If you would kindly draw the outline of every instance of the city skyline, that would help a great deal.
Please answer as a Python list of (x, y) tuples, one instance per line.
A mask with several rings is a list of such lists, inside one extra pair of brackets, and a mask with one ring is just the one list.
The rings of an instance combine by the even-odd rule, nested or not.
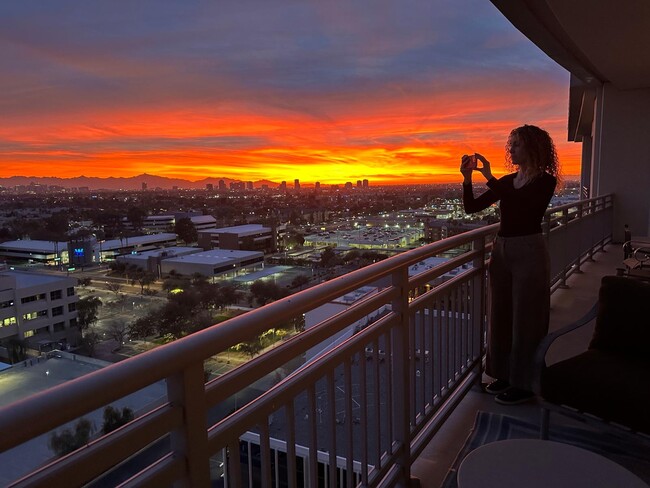
[(460, 181), (458, 167), (461, 154), (479, 152), (492, 161), (496, 175), (503, 173), (504, 143), (511, 128), (529, 122), (547, 129), (556, 142), (566, 176), (579, 174), (580, 144), (566, 142), (567, 72), (548, 58), (503, 18), (489, 1), (429, 2), (420, 1), (307, 4), (286, 1), (264, 2), (259, 1), (186, 4), (177, 1), (141, 2), (126, 9), (112, 2), (81, 3), (69, 0), (52, 5), (38, 0), (25, 4), (0, 5), (0, 25), (4, 46), (0, 53), (6, 75), (0, 82), (4, 117), (0, 123), (0, 176), (131, 177), (145, 173), (197, 182), (207, 177), (250, 181), (263, 180), (337, 184), (368, 178), (375, 185), (444, 183)]

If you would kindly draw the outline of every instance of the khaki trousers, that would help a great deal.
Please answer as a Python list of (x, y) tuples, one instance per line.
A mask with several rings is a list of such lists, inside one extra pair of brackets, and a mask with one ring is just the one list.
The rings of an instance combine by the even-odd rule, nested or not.
[(486, 373), (491, 377), (508, 381), (511, 385), (531, 392), (534, 384), (533, 372), (534, 355), (539, 343), (548, 331), (550, 307), (550, 259), (545, 240), (542, 234), (496, 238), (488, 267), (488, 284), (489, 288), (486, 369)]

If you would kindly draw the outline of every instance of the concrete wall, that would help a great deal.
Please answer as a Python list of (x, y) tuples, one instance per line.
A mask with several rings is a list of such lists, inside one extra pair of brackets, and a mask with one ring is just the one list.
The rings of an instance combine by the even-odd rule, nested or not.
[(592, 172), (593, 196), (615, 193), (614, 240), (623, 242), (623, 227), (625, 223), (629, 224), (633, 236), (650, 236), (650, 89), (621, 91), (609, 84), (605, 84), (597, 95), (593, 145)]

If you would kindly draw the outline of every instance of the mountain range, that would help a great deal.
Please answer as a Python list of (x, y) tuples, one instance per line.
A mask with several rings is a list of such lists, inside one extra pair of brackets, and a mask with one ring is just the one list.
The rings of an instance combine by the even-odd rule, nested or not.
[[(142, 190), (142, 183), (146, 184), (148, 189), (162, 188), (169, 189), (176, 187), (180, 189), (205, 189), (207, 184), (212, 184), (214, 189), (218, 189), (219, 181), (223, 180), (228, 188), (231, 182), (239, 182), (241, 181), (227, 178), (206, 178), (196, 181), (163, 177), (144, 173), (140, 175), (131, 177), (111, 177), (105, 178), (81, 176), (70, 178), (23, 176), (14, 176), (6, 178), (0, 178), (0, 187), (13, 188), (17, 186), (43, 185), (48, 186), (57, 186), (65, 188), (82, 188), (86, 187), (93, 190), (105, 189), (110, 190)], [(280, 184), (267, 180), (253, 181), (254, 188), (261, 188), (264, 184), (273, 189)]]

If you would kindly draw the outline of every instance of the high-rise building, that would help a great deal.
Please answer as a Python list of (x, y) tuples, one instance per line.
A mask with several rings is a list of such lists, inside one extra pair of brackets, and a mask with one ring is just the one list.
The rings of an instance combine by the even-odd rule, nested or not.
[(299, 179), (295, 179), (294, 182), (294, 189), (296, 190), (300, 190), (300, 184)]
[(316, 193), (320, 192), (321, 186), (320, 182), (316, 181), (318, 182), (315, 182), (315, 191)]
[(362, 183), (364, 189), (366, 189), (370, 186), (369, 185), (368, 179), (364, 179)]
[(252, 181), (247, 181), (246, 184), (246, 189), (248, 190), (252, 190), (254, 189), (254, 185)]
[(213, 188), (213, 184), (209, 183), (207, 184), (206, 185), (206, 190), (209, 191), (213, 191), (214, 187)]
[(280, 190), (282, 191), (286, 191), (287, 187), (286, 181), (282, 181), (279, 187)]
[(361, 180), (357, 180), (357, 188), (361, 188), (362, 186), (362, 182)]
[(344, 187), (345, 187), (346, 190), (350, 190), (354, 187), (353, 186), (351, 182), (346, 182)]
[(219, 179), (218, 187), (220, 191), (226, 190), (226, 184), (224, 180), (222, 178), (220, 181)]
[(148, 190), (147, 189), (147, 183), (142, 181), (141, 186), (142, 191)]

